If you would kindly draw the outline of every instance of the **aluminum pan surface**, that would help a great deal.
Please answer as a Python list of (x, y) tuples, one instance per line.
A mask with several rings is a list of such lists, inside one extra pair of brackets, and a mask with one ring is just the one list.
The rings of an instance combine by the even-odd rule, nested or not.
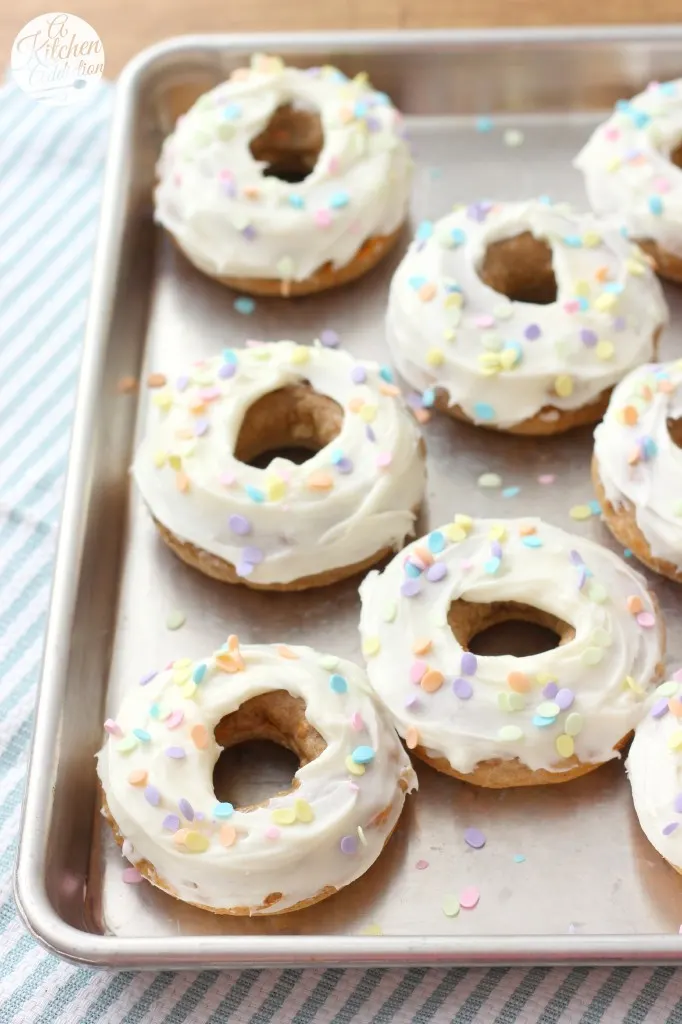
[[(22, 912), (41, 939), (67, 955), (111, 966), (257, 963), (542, 960), (673, 958), (682, 910), (682, 888), (638, 830), (621, 764), (614, 763), (573, 784), (530, 791), (487, 792), (444, 778), (417, 764), (422, 790), (409, 801), (399, 829), (373, 870), (341, 894), (302, 913), (254, 921), (213, 916), (184, 906), (148, 886), (126, 886), (121, 879), (122, 858), (97, 817), (93, 754), (100, 743), (100, 722), (145, 669), (183, 655), (200, 657), (229, 631), (255, 643), (283, 639), (329, 649), (359, 661), (356, 582), (287, 598), (222, 587), (191, 572), (164, 549), (127, 480), (137, 400), (115, 394), (124, 373), (173, 372), (187, 362), (249, 337), (309, 340), (327, 326), (338, 330), (347, 349), (386, 361), (383, 327), (386, 288), (398, 255), (364, 280), (342, 291), (289, 303), (262, 299), (249, 319), (233, 311), (233, 294), (196, 274), (151, 227), (149, 195), (158, 143), (189, 91), (208, 88), (255, 48), (299, 54), (302, 63), (333, 59), (350, 72), (362, 67), (407, 110), (418, 169), (413, 193), (412, 222), (441, 214), (451, 203), (487, 196), (511, 199), (542, 193), (583, 203), (582, 183), (569, 162), (600, 115), (594, 112), (655, 76), (678, 75), (682, 45), (669, 29), (651, 46), (640, 28), (616, 47), (607, 33), (546, 33), (524, 43), (518, 34), (394, 37), (293, 39), (175, 41), (140, 59), (124, 81), (119, 99), (63, 527), (17, 887)], [(430, 480), (423, 530), (440, 524), (457, 509), (481, 515), (540, 514), (549, 521), (610, 545), (609, 534), (597, 520), (575, 525), (568, 516), (568, 506), (589, 499), (590, 430), (548, 440), (514, 439), (436, 418), (426, 427)], [(673, 584), (652, 580), (669, 622), (669, 663), (682, 661), (679, 594)], [(479, 908), (452, 921), (440, 911), (444, 895), (474, 883), (482, 892)], [(508, 500), (475, 484), (482, 471), (494, 471), (522, 491)], [(663, 357), (675, 356), (682, 306), (678, 292), (668, 290), (674, 320), (663, 341)], [(483, 851), (467, 850), (461, 834), (472, 823), (484, 829), (489, 840)], [(471, 114), (502, 111), (492, 133), (477, 134)], [(175, 607), (188, 615), (182, 631), (167, 632), (164, 618)], [(524, 144), (512, 149), (502, 142), (505, 126), (524, 131)], [(380, 924), (384, 937), (358, 937), (369, 924)], [(233, 764), (242, 797), (250, 776)], [(136, 430), (143, 430), (147, 397), (142, 394)], [(266, 765), (262, 776), (274, 786), (282, 776)], [(539, 485), (538, 475), (557, 473), (553, 487)], [(65, 641), (75, 606), (72, 645)], [(426, 871), (414, 870), (418, 859), (430, 862)]]

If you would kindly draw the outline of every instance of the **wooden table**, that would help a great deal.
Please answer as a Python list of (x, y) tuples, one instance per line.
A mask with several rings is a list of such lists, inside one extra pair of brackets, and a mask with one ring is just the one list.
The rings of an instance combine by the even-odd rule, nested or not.
[(44, 0), (9, 0), (0, 5), (0, 50), (8, 61), (13, 37), (31, 18), (57, 8), (82, 17), (94, 27), (104, 44), (107, 77), (115, 77), (130, 57), (145, 46), (169, 36), (192, 32), (281, 31), (388, 28), (479, 27), (519, 25), (648, 23), (679, 21), (682, 14), (681, 0), (570, 0), (306, 0), (250, 0), (240, 3), (229, 0), (68, 0), (52, 6)]

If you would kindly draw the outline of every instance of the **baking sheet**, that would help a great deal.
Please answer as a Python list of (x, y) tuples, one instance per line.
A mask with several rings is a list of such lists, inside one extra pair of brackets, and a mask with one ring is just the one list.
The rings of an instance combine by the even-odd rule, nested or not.
[[(255, 920), (215, 916), (182, 904), (147, 884), (129, 886), (122, 880), (123, 859), (98, 814), (93, 755), (101, 743), (101, 723), (143, 672), (179, 657), (199, 658), (234, 631), (245, 642), (301, 642), (360, 662), (357, 578), (327, 589), (285, 596), (222, 586), (184, 567), (163, 545), (127, 476), (131, 453), (144, 428), (149, 397), (118, 394), (120, 377), (162, 371), (171, 376), (188, 363), (250, 339), (290, 338), (305, 343), (332, 327), (350, 352), (388, 362), (383, 326), (388, 283), (405, 245), (366, 278), (340, 291), (294, 301), (260, 299), (249, 318), (233, 309), (236, 294), (200, 276), (151, 225), (150, 191), (159, 143), (183, 104), (227, 75), (253, 49), (290, 53), (298, 64), (333, 62), (351, 73), (362, 68), (405, 109), (416, 163), (411, 224), (441, 216), (452, 204), (487, 197), (510, 200), (543, 194), (585, 205), (582, 182), (570, 161), (613, 99), (639, 90), (650, 77), (674, 77), (682, 64), (682, 33), (667, 29), (656, 41), (640, 29), (635, 33), (568, 33), (375, 36), (370, 38), (189, 39), (157, 47), (124, 76), (114, 129), (104, 213), (17, 878), (17, 900), (30, 928), (53, 949), (75, 959), (117, 966), (301, 963), (674, 959), (681, 947), (682, 885), (638, 829), (621, 762), (566, 785), (497, 792), (467, 786), (416, 763), (420, 784), (383, 856), (364, 877), (329, 900), (299, 913)], [(536, 515), (619, 550), (598, 518), (575, 524), (568, 508), (593, 499), (589, 478), (590, 428), (548, 439), (515, 438), (436, 417), (424, 428), (430, 480), (419, 532), (439, 526), (457, 511), (483, 516)], [(266, 795), (292, 776), (289, 761), (233, 755), (226, 769), (239, 802)], [(650, 575), (669, 627), (668, 665), (682, 662), (682, 590)], [(682, 292), (666, 287), (673, 320), (662, 341), (662, 359), (680, 354)], [(442, 911), (443, 898), (469, 885), (481, 890), (479, 907), (449, 919)], [(462, 835), (469, 825), (483, 829), (488, 840), (483, 850), (468, 849)], [(476, 484), (483, 472), (498, 473), (514, 496)], [(164, 623), (174, 609), (187, 615), (183, 628), (172, 633)], [(476, 131), (479, 114), (494, 115), (493, 131)], [(506, 129), (524, 133), (521, 146), (505, 144)], [(537, 478), (554, 473), (552, 486)]]

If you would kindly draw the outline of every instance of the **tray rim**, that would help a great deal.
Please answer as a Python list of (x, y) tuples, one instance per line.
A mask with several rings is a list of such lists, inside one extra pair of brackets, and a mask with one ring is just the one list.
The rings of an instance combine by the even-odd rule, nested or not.
[(477, 46), (539, 48), (557, 44), (573, 46), (605, 43), (682, 44), (682, 24), (443, 30), (395, 30), (279, 33), (195, 34), (173, 37), (144, 49), (127, 63), (117, 83), (101, 199), (101, 211), (94, 262), (42, 664), (36, 698), (35, 717), (14, 874), (14, 896), (19, 915), (31, 935), (50, 952), (74, 964), (122, 969), (195, 969), (219, 967), (326, 966), (490, 965), (575, 964), (613, 965), (679, 963), (682, 952), (681, 938), (669, 934), (589, 935), (483, 936), (296, 936), (293, 943), (290, 936), (222, 936), (155, 938), (124, 938), (85, 931), (64, 922), (47, 896), (44, 872), (49, 830), (50, 773), (39, 775), (32, 767), (39, 759), (53, 765), (54, 729), (67, 683), (69, 641), (77, 597), (77, 582), (83, 543), (83, 509), (88, 501), (90, 472), (89, 439), (97, 421), (97, 399), (106, 353), (105, 341), (114, 299), (114, 275), (123, 239), (123, 223), (116, 213), (129, 180), (125, 144), (143, 79), (161, 60), (200, 49), (210, 52), (248, 51), (311, 52), (330, 47), (340, 51), (462, 50)]

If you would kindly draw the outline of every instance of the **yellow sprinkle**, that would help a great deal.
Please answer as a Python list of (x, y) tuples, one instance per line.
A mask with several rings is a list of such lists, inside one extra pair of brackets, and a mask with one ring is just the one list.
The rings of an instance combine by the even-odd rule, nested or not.
[(584, 247), (591, 248), (599, 246), (601, 242), (601, 237), (597, 232), (589, 231), (582, 236), (582, 243)]
[(646, 272), (646, 265), (635, 259), (628, 259), (626, 262), (626, 267), (629, 273), (635, 276), (643, 276)]
[(360, 935), (369, 936), (380, 936), (384, 934), (381, 928), (378, 924), (373, 923), (367, 926), (361, 930)]
[(186, 668), (190, 668), (193, 663), (191, 659), (187, 658), (182, 658), (180, 659), (176, 659), (172, 664), (172, 668), (176, 670), (180, 670)]
[(604, 361), (612, 358), (615, 352), (615, 347), (611, 341), (606, 340), (602, 340), (598, 342), (595, 350), (597, 358)]
[(607, 171), (612, 172), (618, 169), (621, 165), (621, 161), (619, 157), (615, 156), (607, 160), (606, 167)]
[(585, 280), (580, 280), (576, 281), (574, 288), (575, 294), (580, 297), (589, 297), (591, 289), (589, 283)]
[(445, 341), (451, 342), (455, 340), (456, 336), (456, 331), (452, 328), (446, 328), (443, 332), (443, 337)]
[(556, 744), (557, 751), (561, 757), (568, 758), (572, 756), (574, 752), (574, 742), (572, 737), (567, 734), (562, 734), (557, 737)]
[(173, 470), (178, 471), (181, 469), (182, 464), (181, 460), (179, 456), (175, 454), (168, 456), (168, 462), (170, 466)]
[(293, 364), (298, 365), (308, 362), (310, 357), (310, 350), (305, 346), (299, 345), (294, 348), (290, 358), (290, 360)]
[(678, 729), (671, 734), (668, 739), (668, 747), (672, 750), (678, 750), (682, 748), (682, 729)]
[(365, 765), (356, 763), (352, 760), (352, 756), (348, 755), (345, 760), (345, 768), (352, 774), (358, 776), (364, 775), (365, 771)]
[(152, 398), (153, 404), (163, 410), (165, 410), (171, 407), (173, 403), (172, 394), (166, 390), (155, 392)]
[(192, 852), (203, 852), (207, 850), (210, 844), (208, 837), (197, 831), (188, 831), (185, 837), (184, 846)]
[(285, 496), (287, 488), (286, 482), (277, 477), (271, 477), (266, 483), (266, 494), (269, 501), (279, 501)]
[(493, 351), (487, 351), (478, 354), (478, 362), (481, 369), (488, 372), (498, 372), (500, 368), (500, 358), (498, 353)]
[(564, 727), (566, 734), (573, 737), (579, 734), (583, 727), (584, 721), (582, 714), (578, 712), (572, 712), (567, 716)]
[(367, 423), (373, 422), (377, 413), (377, 407), (373, 405), (364, 404), (359, 411), (360, 418)]
[(444, 532), (449, 540), (456, 543), (466, 539), (467, 533), (464, 528), (456, 524), (449, 524), (444, 527), (442, 532)]
[(363, 655), (370, 656), (376, 655), (380, 649), (380, 641), (378, 637), (374, 636), (370, 636), (363, 639), (362, 644)]
[(536, 674), (536, 681), (539, 686), (544, 686), (551, 682), (555, 682), (558, 680), (551, 673), (541, 672)]
[(454, 292), (447, 295), (444, 302), (445, 308), (460, 308), (463, 304), (463, 294), (459, 292)]
[(314, 811), (308, 802), (302, 799), (299, 799), (295, 801), (294, 807), (297, 820), (303, 823), (308, 823), (314, 820)]
[(189, 679), (179, 687), (181, 695), (184, 699), (191, 699), (195, 695), (197, 687), (193, 680)]
[(557, 395), (561, 397), (569, 397), (573, 392), (573, 378), (567, 374), (563, 374), (556, 377), (554, 386)]
[(294, 824), (296, 820), (296, 812), (293, 807), (275, 809), (271, 813), (271, 820), (276, 824), (284, 826)]
[(463, 514), (456, 514), (454, 517), (454, 523), (459, 526), (463, 528), (467, 533), (473, 526), (473, 519), (469, 515)]
[(618, 301), (615, 293), (605, 292), (596, 299), (593, 304), (596, 309), (601, 312), (609, 312), (614, 309)]
[(444, 355), (441, 349), (435, 348), (428, 349), (426, 356), (426, 362), (431, 366), (437, 367), (442, 365), (444, 361)]
[(153, 461), (157, 468), (161, 468), (165, 465), (167, 457), (166, 453), (162, 451), (157, 451), (153, 457)]
[(499, 361), (502, 368), (508, 370), (513, 368), (519, 361), (519, 352), (515, 349), (509, 348), (499, 352)]
[(592, 515), (592, 511), (589, 505), (574, 505), (569, 511), (569, 516), (573, 519), (579, 521), (588, 520)]
[(175, 685), (182, 686), (190, 677), (192, 672), (191, 667), (187, 668), (175, 669), (172, 674), (172, 681)]
[(642, 695), (645, 691), (643, 687), (631, 676), (626, 676), (624, 683), (624, 687), (631, 690), (638, 695)]
[(505, 539), (507, 535), (505, 527), (501, 524), (494, 524), (489, 531), (489, 539), (501, 541)]

